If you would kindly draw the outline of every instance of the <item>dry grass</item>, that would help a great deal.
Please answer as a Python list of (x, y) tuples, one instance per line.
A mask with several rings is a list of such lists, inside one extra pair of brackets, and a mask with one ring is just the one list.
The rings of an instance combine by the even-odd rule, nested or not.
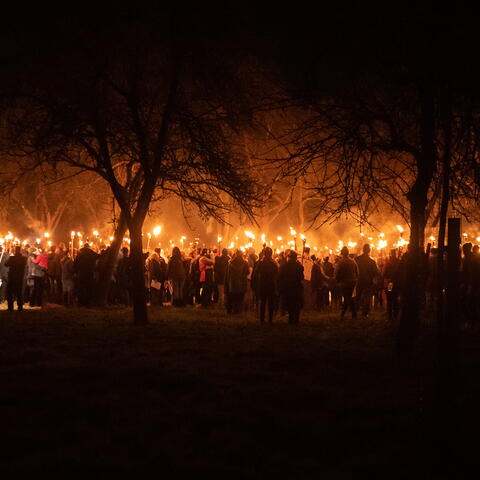
[[(394, 330), (379, 314), (368, 320), (340, 324), (336, 316), (311, 314), (297, 327), (280, 320), (272, 326), (259, 324), (250, 316), (226, 317), (221, 311), (165, 308), (152, 312), (150, 326), (133, 327), (129, 310), (104, 311), (51, 309), (0, 314), (1, 428), (0, 469), (9, 474), (46, 472), (64, 478), (73, 472), (87, 474), (133, 473), (151, 470), (168, 478), (192, 478), (202, 473), (212, 478), (320, 478), (351, 478), (367, 475), (424, 479), (427, 450), (425, 435), (432, 384), (433, 353), (428, 336), (422, 336), (411, 371), (404, 373), (394, 354)], [(471, 372), (478, 370), (478, 335), (469, 335), (464, 364)], [(463, 415), (477, 407), (471, 396), (479, 390), (475, 381), (467, 381), (468, 394), (463, 395)], [(462, 421), (462, 436), (470, 432), (471, 422)]]

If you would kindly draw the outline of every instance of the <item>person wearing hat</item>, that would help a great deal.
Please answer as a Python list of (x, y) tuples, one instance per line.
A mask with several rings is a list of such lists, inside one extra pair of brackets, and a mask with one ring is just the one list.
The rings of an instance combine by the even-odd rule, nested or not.
[(302, 265), (297, 260), (297, 254), (294, 250), (290, 250), (288, 254), (286, 263), (280, 267), (278, 277), (278, 287), (281, 300), (284, 308), (288, 313), (289, 318), (288, 321), (291, 324), (299, 324), (300, 312), (303, 305), (303, 291), (304, 269)]

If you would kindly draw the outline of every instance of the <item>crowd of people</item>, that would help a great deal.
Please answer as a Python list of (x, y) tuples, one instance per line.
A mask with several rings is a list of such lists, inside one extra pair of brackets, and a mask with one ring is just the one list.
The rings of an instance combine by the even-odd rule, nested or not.
[[(339, 255), (331, 255), (321, 258), (311, 254), (307, 246), (300, 256), (293, 249), (277, 253), (265, 245), (258, 256), (252, 247), (247, 251), (239, 250), (196, 248), (187, 253), (174, 246), (168, 258), (159, 247), (144, 255), (144, 284), (140, 287), (151, 307), (167, 305), (182, 307), (189, 305), (207, 308), (217, 305), (225, 309), (228, 315), (248, 310), (256, 311), (261, 322), (273, 323), (275, 315), (288, 315), (288, 323), (299, 323), (301, 310), (338, 311), (342, 320), (348, 312), (356, 320), (357, 313), (366, 318), (372, 309), (383, 310), (389, 320), (394, 321), (398, 317), (401, 306), (402, 292), (408, 280), (405, 275), (405, 255), (399, 255), (399, 249), (392, 249), (387, 257), (372, 258), (370, 244), (364, 244), (362, 254), (354, 255), (344, 246)], [(8, 310), (13, 310), (15, 301), (20, 311), (26, 302), (32, 307), (41, 307), (46, 302), (70, 306), (91, 307), (98, 303), (97, 293), (104, 290), (107, 304), (131, 306), (133, 291), (132, 268), (128, 247), (123, 247), (118, 254), (110, 278), (100, 275), (107, 262), (108, 248), (98, 249), (86, 243), (81, 249), (73, 252), (61, 244), (44, 249), (40, 246), (15, 246), (12, 252), (0, 245), (0, 303), (6, 300)], [(480, 311), (478, 303), (480, 284), (480, 257), (477, 246), (468, 243), (463, 245), (463, 253), (460, 288), (465, 323), (475, 324)], [(428, 251), (425, 264), (425, 309), (434, 308), (436, 286), (436, 248)]]

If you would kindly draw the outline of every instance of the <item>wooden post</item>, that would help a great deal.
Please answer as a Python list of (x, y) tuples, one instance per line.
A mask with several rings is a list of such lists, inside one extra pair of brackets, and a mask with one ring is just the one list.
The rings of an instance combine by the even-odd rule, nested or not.
[(459, 385), (458, 350), (458, 332), (459, 288), (461, 257), (460, 245), (461, 241), (461, 223), (459, 218), (448, 218), (447, 264), (445, 289), (446, 293), (444, 314), (439, 323), (439, 334), (437, 366), (437, 388), (433, 416), (434, 425), (433, 429), (434, 455), (434, 461), (439, 472), (454, 473), (457, 460), (457, 447), (456, 443), (458, 408), (457, 402)]

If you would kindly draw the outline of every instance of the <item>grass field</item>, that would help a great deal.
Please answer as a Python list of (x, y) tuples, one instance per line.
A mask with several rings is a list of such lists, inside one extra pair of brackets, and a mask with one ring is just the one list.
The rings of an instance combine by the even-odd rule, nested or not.
[[(273, 325), (261, 325), (250, 315), (227, 317), (223, 311), (163, 308), (151, 312), (151, 323), (143, 328), (132, 325), (131, 310), (89, 310), (53, 308), (0, 314), (1, 429), (0, 442), (0, 470), (10, 475), (47, 473), (64, 479), (73, 473), (111, 478), (111, 474), (129, 474), (151, 471), (166, 478), (192, 478), (196, 477), (261, 479), (268, 478), (425, 478), (429, 467), (428, 431), (429, 411), (434, 379), (432, 335), (422, 332), (410, 370), (401, 369), (394, 352), (394, 328), (378, 314), (367, 320), (339, 322), (337, 316), (315, 314), (305, 315), (300, 326), (289, 325), (281, 318)], [(480, 335), (471, 333), (462, 342), (462, 384), (458, 439), (466, 459), (475, 453), (479, 426), (478, 379)]]

